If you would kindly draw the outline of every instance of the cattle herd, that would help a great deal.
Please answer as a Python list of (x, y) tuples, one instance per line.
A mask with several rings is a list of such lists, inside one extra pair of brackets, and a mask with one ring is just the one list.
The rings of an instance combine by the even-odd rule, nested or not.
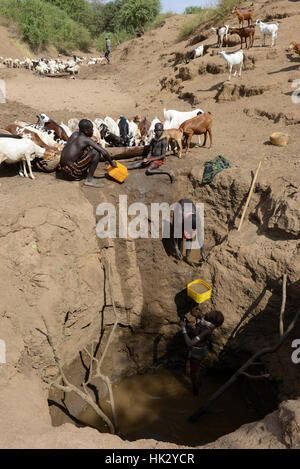
[(55, 59), (47, 59), (43, 57), (38, 59), (32, 59), (28, 57), (24, 57), (23, 60), (18, 59), (6, 58), (0, 57), (0, 67), (6, 66), (8, 68), (13, 68), (18, 69), (22, 68), (33, 71), (38, 75), (42, 76), (53, 75), (57, 76), (62, 75), (69, 74), (73, 77), (79, 73), (81, 65), (86, 65), (88, 66), (107, 62), (105, 57), (94, 57), (89, 59), (85, 57), (79, 57), (74, 54), (73, 58), (65, 59), (59, 56)]

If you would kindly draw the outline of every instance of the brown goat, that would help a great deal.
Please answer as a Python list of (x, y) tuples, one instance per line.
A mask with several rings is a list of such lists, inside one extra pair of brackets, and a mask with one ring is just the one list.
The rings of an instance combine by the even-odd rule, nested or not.
[(187, 138), (186, 147), (186, 153), (188, 152), (193, 135), (200, 135), (204, 134), (204, 142), (202, 146), (206, 145), (207, 134), (209, 134), (210, 140), (210, 149), (212, 146), (212, 116), (210, 112), (204, 113), (197, 115), (197, 116), (182, 123), (179, 128), (183, 131), (183, 135)]
[(296, 41), (292, 41), (289, 45), (289, 50), (292, 50), (290, 51), (295, 52), (300, 55), (300, 44), (295, 42)]
[(151, 124), (151, 122), (147, 120), (146, 116), (138, 125), (139, 130), (140, 130), (142, 140), (143, 139), (146, 137), (147, 137)]
[(248, 27), (250, 23), (250, 21), (252, 25), (254, 23), (254, 19), (253, 16), (254, 12), (253, 3), (247, 9), (243, 9), (235, 7), (233, 8), (232, 13), (236, 15), (238, 17), (239, 21), (239, 26), (241, 23), (243, 28), (244, 26), (244, 20), (247, 20), (248, 22)]
[[(240, 36), (241, 44), (241, 50), (243, 47), (243, 38), (245, 41), (245, 45), (248, 49), (253, 46), (254, 41), (255, 29), (255, 25), (250, 25), (250, 26), (239, 28), (229, 28), (229, 31), (228, 31), (230, 35), (234, 34), (238, 34)], [(249, 43), (247, 46), (247, 38), (249, 38)]]
[(164, 134), (167, 140), (168, 145), (170, 141), (171, 142), (175, 142), (177, 144), (178, 148), (178, 157), (181, 158), (182, 152), (182, 141), (183, 133), (182, 129), (166, 129), (165, 131), (164, 129)]

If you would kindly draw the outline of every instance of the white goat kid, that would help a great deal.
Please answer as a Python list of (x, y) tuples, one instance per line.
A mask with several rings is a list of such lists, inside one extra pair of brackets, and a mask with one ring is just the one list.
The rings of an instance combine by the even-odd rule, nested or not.
[[(35, 179), (31, 167), (31, 162), (37, 157), (42, 158), (45, 152), (45, 149), (40, 147), (34, 143), (31, 139), (27, 138), (18, 139), (10, 138), (4, 138), (0, 140), (0, 164), (5, 161), (6, 163), (11, 164), (18, 162), (23, 162), (23, 172), (26, 178), (28, 175), (26, 168), (26, 162), (29, 170), (29, 175), (31, 179)], [(22, 175), (21, 170), (18, 174)]]
[[(239, 66), (239, 76), (241, 76), (242, 67), (244, 58), (244, 54), (241, 50), (234, 53), (229, 54), (224, 51), (220, 51), (219, 54), (227, 62), (229, 70), (229, 77), (228, 79), (230, 82), (231, 78), (231, 73), (232, 71), (233, 65), (237, 65), (237, 69)], [(234, 74), (234, 76), (236, 76), (237, 70), (236, 70)]]
[(261, 36), (261, 47), (266, 45), (265, 44), (265, 36), (267, 35), (271, 35), (272, 40), (271, 45), (272, 48), (275, 44), (277, 38), (278, 28), (278, 23), (272, 24), (263, 23), (262, 21), (258, 20), (256, 20), (256, 24), (259, 25)]

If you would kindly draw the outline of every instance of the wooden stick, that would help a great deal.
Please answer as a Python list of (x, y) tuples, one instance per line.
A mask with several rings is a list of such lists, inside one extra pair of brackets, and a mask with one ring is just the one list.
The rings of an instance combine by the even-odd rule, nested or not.
[(255, 184), (259, 170), (261, 165), (261, 160), (258, 166), (254, 177), (252, 183), (250, 191), (247, 199), (246, 204), (243, 211), (241, 219), (239, 224), (238, 231), (240, 231), (246, 212), (247, 209), (252, 196)]
[(286, 289), (287, 275), (285, 274), (283, 275), (282, 294), (282, 304), (280, 314), (280, 324), (279, 326), (280, 336), (281, 338), (284, 332), (284, 328), (283, 321), (285, 309), (286, 301)]

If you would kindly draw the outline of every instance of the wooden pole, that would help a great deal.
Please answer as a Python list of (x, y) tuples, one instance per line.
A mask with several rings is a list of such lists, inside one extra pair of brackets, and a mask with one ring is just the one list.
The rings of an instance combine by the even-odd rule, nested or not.
[(258, 166), (254, 177), (252, 183), (249, 194), (247, 199), (246, 204), (243, 211), (241, 219), (239, 224), (238, 231), (241, 229), (246, 212), (247, 209), (252, 196), (255, 184), (259, 170), (261, 166), (261, 160)]

